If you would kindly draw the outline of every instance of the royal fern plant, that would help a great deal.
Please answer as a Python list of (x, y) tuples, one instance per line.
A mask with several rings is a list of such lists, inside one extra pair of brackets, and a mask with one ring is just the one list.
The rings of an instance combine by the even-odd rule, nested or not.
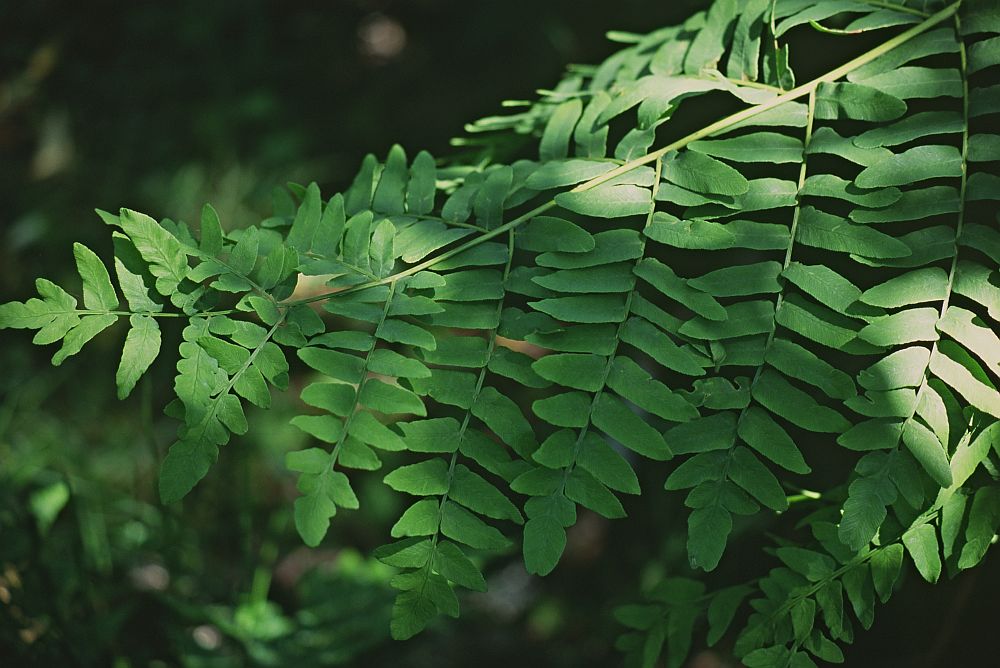
[[(383, 163), (369, 155), (348, 190), (324, 198), (316, 184), (291, 187), (259, 225), (229, 229), (206, 204), (197, 235), (188, 225), (127, 210), (99, 215), (112, 228), (113, 266), (79, 243), (73, 252), (82, 282), (82, 299), (41, 278), (37, 297), (0, 306), (0, 328), (35, 329), (34, 344), (62, 343), (51, 361), (58, 366), (104, 330), (127, 331), (117, 373), (118, 396), (124, 399), (161, 352), (161, 326), (183, 326), (176, 358), (175, 398), (164, 410), (180, 424), (158, 477), (162, 503), (177, 503), (208, 474), (231, 436), (247, 432), (246, 404), (267, 408), (273, 389), (287, 389), (291, 357), (309, 377), (294, 424), (315, 440), (313, 447), (287, 453), (287, 467), (299, 476), (294, 521), (306, 545), (319, 546), (339, 509), (359, 509), (352, 481), (381, 467), (380, 450), (404, 465), (378, 474), (391, 489), (413, 498), (376, 557), (398, 570), (391, 634), (405, 640), (440, 615), (459, 615), (458, 589), (486, 590), (483, 567), (519, 550), (528, 573), (545, 575), (557, 566), (580, 508), (614, 519), (625, 517), (620, 496), (641, 494), (637, 469), (684, 499), (690, 572), (663, 581), (616, 612), (629, 665), (680, 667), (690, 649), (728, 640), (745, 666), (807, 666), (843, 660), (841, 645), (872, 624), (875, 603), (888, 600), (905, 565), (930, 582), (980, 564), (1000, 525), (1000, 337), (1000, 175), (1000, 37), (1000, 5), (992, 0), (940, 3), (935, 0), (719, 0), (682, 24), (641, 35), (611, 33), (626, 46), (596, 67), (572, 67), (558, 85), (510, 114), (474, 122), (449, 161), (393, 147)], [(739, 557), (727, 543), (735, 522), (750, 515), (768, 530), (770, 570), (753, 580), (710, 588), (693, 574)], [(787, 42), (797, 35), (812, 51), (850, 55), (804, 83)]]

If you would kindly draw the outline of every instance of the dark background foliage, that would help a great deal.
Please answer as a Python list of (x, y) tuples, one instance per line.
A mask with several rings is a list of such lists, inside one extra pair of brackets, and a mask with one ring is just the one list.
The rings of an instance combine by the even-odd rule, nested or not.
[[(268, 412), (251, 416), (251, 433), (226, 447), (221, 462), (182, 508), (163, 508), (154, 496), (156, 469), (174, 426), (159, 413), (170, 393), (173, 370), (162, 364), (126, 403), (113, 401), (114, 342), (107, 337), (56, 370), (22, 332), (3, 332), (0, 366), (0, 666), (45, 666), (428, 665), (616, 666), (612, 604), (636, 598), (639, 587), (684, 570), (683, 513), (659, 490), (664, 471), (647, 471), (646, 495), (628, 508), (631, 520), (612, 524), (588, 514), (574, 530), (563, 566), (544, 581), (527, 578), (516, 556), (498, 560), (490, 576), (491, 594), (463, 598), (463, 617), (404, 645), (387, 641), (388, 573), (364, 555), (384, 540), (399, 507), (374, 476), (363, 489), (365, 513), (338, 517), (323, 549), (303, 549), (289, 520), (293, 483), (281, 464), (284, 452), (301, 445), (301, 435), (285, 425), (295, 403), (295, 387)], [(91, 209), (127, 206), (161, 217), (195, 221), (203, 201), (213, 202), (227, 227), (243, 227), (268, 213), (271, 189), (286, 182), (316, 180), (330, 192), (346, 186), (365, 152), (384, 155), (393, 142), (443, 155), (464, 123), (497, 111), (502, 99), (523, 99), (556, 80), (565, 64), (597, 62), (614, 48), (602, 37), (608, 28), (645, 31), (681, 20), (706, 3), (696, 0), (614, 2), (402, 0), (116, 3), (0, 2), (0, 301), (27, 297), (33, 277), (69, 278), (72, 240), (110, 255), (109, 234)], [(972, 664), (990, 646), (991, 602), (1000, 592), (1000, 583), (988, 565), (937, 587), (911, 577), (848, 655), (848, 666)], [(757, 526), (743, 526), (731, 549), (749, 554), (711, 577), (717, 583), (735, 582), (766, 568)], [(718, 657), (702, 655), (693, 665), (718, 666)]]

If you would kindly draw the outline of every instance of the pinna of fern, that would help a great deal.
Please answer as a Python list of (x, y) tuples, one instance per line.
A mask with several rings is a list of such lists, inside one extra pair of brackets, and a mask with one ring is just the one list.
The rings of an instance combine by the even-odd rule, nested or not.
[[(317, 185), (297, 186), (262, 225), (226, 233), (212, 207), (205, 207), (197, 240), (187, 225), (128, 211), (100, 215), (114, 228), (116, 289), (103, 262), (83, 245), (74, 248), (84, 302), (40, 278), (37, 298), (0, 306), (0, 326), (36, 329), (35, 343), (63, 342), (52, 361), (57, 365), (121, 318), (130, 321), (116, 382), (123, 399), (160, 353), (160, 319), (184, 319), (171, 414), (181, 423), (159, 476), (163, 502), (180, 501), (207, 473), (231, 435), (247, 431), (244, 402), (266, 408), (272, 387), (287, 388), (291, 352), (310, 370), (296, 424), (318, 444), (287, 455), (287, 467), (299, 474), (294, 522), (307, 545), (319, 545), (338, 509), (358, 509), (349, 470), (377, 471), (380, 451), (411, 453), (383, 479), (392, 490), (414, 497), (376, 556), (398, 570), (392, 634), (410, 638), (440, 614), (458, 616), (456, 587), (485, 590), (484, 555), (520, 543), (526, 569), (543, 576), (557, 566), (580, 507), (612, 519), (626, 516), (619, 494), (640, 495), (638, 468), (658, 471), (666, 490), (686, 493), (689, 568), (713, 571), (726, 557), (730, 534), (743, 517), (767, 515), (776, 535), (775, 568), (761, 578), (711, 589), (684, 571), (661, 582), (643, 603), (620, 608), (621, 648), (635, 665), (681, 665), (703, 621), (712, 645), (739, 619), (734, 650), (747, 666), (807, 666), (840, 659), (856, 622), (870, 627), (875, 600), (887, 601), (906, 555), (929, 581), (979, 564), (1000, 523), (1000, 499), (992, 459), (1000, 448), (1000, 338), (997, 136), (1000, 13), (992, 2), (718, 1), (680, 26), (614, 38), (631, 44), (592, 69), (579, 67), (519, 113), (474, 122), (462, 143), (476, 159), (444, 166), (422, 151), (412, 161), (396, 146), (382, 163), (369, 155), (349, 189), (324, 200)], [(875, 35), (876, 46), (802, 84), (796, 81), (789, 30), (840, 41)], [(817, 465), (850, 460), (841, 485), (806, 495), (807, 516), (789, 507), (790, 492), (823, 484)], [(720, 108), (737, 110), (679, 138), (670, 121), (691, 109), (706, 115)], [(300, 298), (294, 291), (300, 276), (321, 277), (323, 292)], [(516, 153), (537, 138), (537, 160)]]

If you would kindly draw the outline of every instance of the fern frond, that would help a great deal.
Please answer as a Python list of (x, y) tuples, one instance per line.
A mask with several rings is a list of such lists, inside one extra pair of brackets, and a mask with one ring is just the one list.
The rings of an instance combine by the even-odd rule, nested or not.
[[(520, 541), (526, 570), (543, 576), (558, 564), (580, 506), (610, 519), (626, 516), (620, 495), (640, 495), (640, 479), (661, 478), (667, 491), (686, 491), (687, 549), (691, 569), (714, 570), (725, 557), (733, 528), (752, 515), (783, 531), (771, 551), (776, 566), (762, 578), (716, 590), (676, 572), (652, 589), (648, 601), (618, 611), (628, 632), (619, 643), (636, 665), (681, 665), (703, 621), (712, 645), (738, 620), (736, 651), (747, 666), (804, 665), (843, 659), (839, 644), (853, 640), (853, 621), (870, 627), (876, 600), (888, 600), (906, 555), (928, 581), (979, 564), (1000, 523), (1000, 497), (989, 477), (975, 474), (1000, 447), (999, 234), (995, 227), (1000, 141), (991, 128), (997, 108), (1000, 19), (993, 4), (810, 0), (719, 0), (684, 24), (645, 35), (612, 34), (627, 46), (596, 67), (579, 67), (513, 116), (487, 118), (468, 127), (474, 160), (449, 166), (394, 146), (383, 163), (369, 155), (349, 188), (324, 200), (315, 184), (294, 187), (262, 226), (226, 233), (212, 207), (204, 208), (198, 240), (185, 225), (126, 211), (101, 215), (114, 231), (116, 291), (105, 263), (85, 247), (74, 247), (84, 303), (44, 279), (37, 282), (40, 298), (0, 306), (0, 327), (36, 329), (35, 343), (62, 342), (56, 365), (122, 317), (130, 321), (116, 382), (123, 399), (161, 351), (160, 320), (184, 319), (173, 402), (166, 411), (182, 423), (160, 474), (163, 501), (179, 501), (206, 473), (231, 435), (247, 431), (243, 401), (266, 408), (272, 387), (287, 387), (289, 349), (312, 371), (294, 424), (323, 445), (287, 453), (287, 468), (299, 473), (295, 523), (307, 545), (320, 544), (337, 509), (358, 509), (353, 473), (381, 468), (379, 451), (395, 453), (384, 483), (414, 498), (376, 556), (399, 571), (392, 630), (399, 639), (415, 635), (440, 614), (458, 616), (458, 587), (484, 590), (486, 558)], [(807, 30), (832, 41), (872, 32), (878, 46), (799, 84), (785, 35)], [(788, 492), (827, 482), (812, 471), (832, 451), (851, 462), (846, 484), (799, 496)], [(671, 121), (681, 107), (713, 115), (704, 126), (678, 138)], [(809, 502), (805, 539), (788, 520), (794, 502)], [(324, 284), (317, 294), (295, 295), (300, 275)]]

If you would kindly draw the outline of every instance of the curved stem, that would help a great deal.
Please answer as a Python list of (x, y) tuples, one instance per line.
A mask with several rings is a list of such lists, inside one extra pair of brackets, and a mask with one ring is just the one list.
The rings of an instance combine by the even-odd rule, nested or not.
[(207, 317), (227, 315), (238, 312), (238, 309), (227, 309), (212, 311), (200, 312), (193, 315), (181, 312), (162, 312), (140, 311), (112, 310), (113, 311), (90, 310), (82, 309), (80, 310), (67, 311), (64, 313), (75, 313), (81, 315), (101, 315), (130, 316), (134, 315), (147, 316), (157, 318), (176, 318)]
[[(683, 148), (692, 142), (727, 130), (740, 123), (786, 103), (813, 94), (820, 84), (837, 80), (929, 30), (956, 14), (960, 0), (934, 14), (921, 23), (905, 31), (863, 54), (805, 84), (801, 85), (758, 105), (753, 106), (714, 122), (663, 147), (626, 163), (606, 173), (575, 186), (568, 192), (583, 192), (597, 187), (621, 175), (658, 160), (670, 152)], [(430, 268), (439, 263), (515, 228), (557, 206), (555, 200), (551, 199), (506, 223), (460, 245), (390, 276), (340, 290), (323, 293), (300, 300), (286, 302), (282, 304), (290, 306), (322, 301), (337, 295), (345, 295), (379, 285), (387, 284)]]
[(813, 20), (809, 21), (809, 25), (816, 30), (823, 33), (840, 36), (847, 35), (853, 35), (862, 33), (864, 30), (849, 30), (826, 27), (817, 21)]

